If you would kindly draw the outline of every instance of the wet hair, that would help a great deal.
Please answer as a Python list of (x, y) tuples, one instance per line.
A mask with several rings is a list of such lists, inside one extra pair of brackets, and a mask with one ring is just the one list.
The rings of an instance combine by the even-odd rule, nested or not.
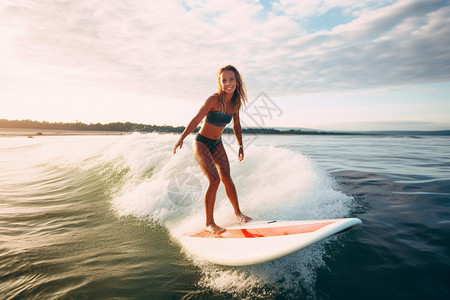
[(224, 70), (230, 70), (234, 72), (236, 80), (236, 88), (233, 95), (232, 100), (234, 112), (238, 111), (244, 103), (244, 107), (248, 101), (246, 88), (242, 78), (239, 72), (233, 65), (227, 65), (220, 68), (218, 72), (218, 93), (217, 91), (219, 102), (220, 111), (225, 112), (225, 93), (222, 88), (221, 76)]

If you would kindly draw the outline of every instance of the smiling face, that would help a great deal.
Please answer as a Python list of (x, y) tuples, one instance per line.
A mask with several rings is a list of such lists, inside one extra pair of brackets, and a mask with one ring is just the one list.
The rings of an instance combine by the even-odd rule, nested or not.
[(221, 87), (224, 92), (229, 95), (233, 95), (234, 91), (235, 91), (237, 86), (237, 82), (235, 73), (231, 70), (223, 70), (223, 71), (220, 76), (220, 81)]
[(238, 111), (241, 107), (242, 103), (248, 102), (245, 85), (239, 72), (235, 67), (231, 65), (227, 65), (220, 68), (217, 74), (218, 88), (217, 93), (219, 101), (219, 106), (221, 111), (225, 112), (226, 106), (229, 106), (225, 102), (229, 103), (230, 100), (234, 110), (234, 111)]

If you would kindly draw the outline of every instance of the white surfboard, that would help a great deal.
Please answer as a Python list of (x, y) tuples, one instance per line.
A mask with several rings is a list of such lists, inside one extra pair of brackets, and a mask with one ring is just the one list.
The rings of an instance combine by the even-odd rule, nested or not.
[(226, 231), (220, 234), (213, 234), (206, 230), (201, 232), (185, 234), (179, 238), (182, 245), (187, 251), (200, 258), (215, 264), (231, 266), (241, 266), (250, 265), (267, 262), (293, 253), (322, 240), (336, 234), (347, 230), (362, 223), (360, 219), (356, 218), (346, 218), (344, 219), (312, 220), (302, 221), (253, 221), (243, 224), (237, 224), (226, 227)]

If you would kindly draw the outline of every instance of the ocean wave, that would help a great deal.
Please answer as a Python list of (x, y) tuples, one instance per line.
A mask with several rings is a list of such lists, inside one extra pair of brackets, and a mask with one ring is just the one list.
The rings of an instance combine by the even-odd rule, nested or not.
[[(31, 163), (37, 166), (46, 166), (66, 170), (81, 170), (83, 175), (90, 174), (105, 184), (111, 207), (118, 218), (131, 217), (164, 226), (170, 234), (170, 239), (176, 243), (178, 235), (204, 227), (203, 195), (208, 182), (194, 159), (191, 148), (193, 137), (185, 139), (184, 147), (174, 155), (171, 150), (177, 139), (176, 134), (150, 134), (135, 134), (124, 136), (60, 137), (48, 137), (36, 139), (22, 139), (8, 144), (18, 158), (28, 157), (23, 164)], [(244, 161), (240, 162), (234, 157), (233, 151), (229, 151), (233, 179), (237, 188), (242, 211), (256, 219), (296, 220), (301, 219), (323, 219), (349, 216), (353, 206), (353, 199), (342, 192), (333, 178), (310, 159), (297, 151), (279, 148), (272, 145), (261, 145), (251, 144), (246, 150)], [(284, 258), (260, 265), (241, 268), (222, 267), (203, 262), (186, 254), (187, 259), (200, 269), (202, 276), (198, 283), (199, 287), (208, 288), (216, 291), (250, 297), (257, 290), (260, 297), (281, 289), (300, 293), (304, 290), (312, 294), (317, 270), (323, 267), (326, 245), (336, 239), (331, 239)], [(221, 185), (218, 191), (214, 218), (218, 224), (226, 224), (235, 221), (233, 210)], [(79, 188), (87, 187), (90, 177), (78, 180)]]

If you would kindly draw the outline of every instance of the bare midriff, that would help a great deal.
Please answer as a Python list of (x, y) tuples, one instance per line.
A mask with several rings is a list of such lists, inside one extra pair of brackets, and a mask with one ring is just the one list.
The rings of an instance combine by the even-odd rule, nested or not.
[(222, 134), (225, 127), (220, 127), (214, 126), (210, 124), (206, 123), (206, 121), (204, 121), (199, 132), (202, 135), (210, 139), (216, 140), (220, 138)]

